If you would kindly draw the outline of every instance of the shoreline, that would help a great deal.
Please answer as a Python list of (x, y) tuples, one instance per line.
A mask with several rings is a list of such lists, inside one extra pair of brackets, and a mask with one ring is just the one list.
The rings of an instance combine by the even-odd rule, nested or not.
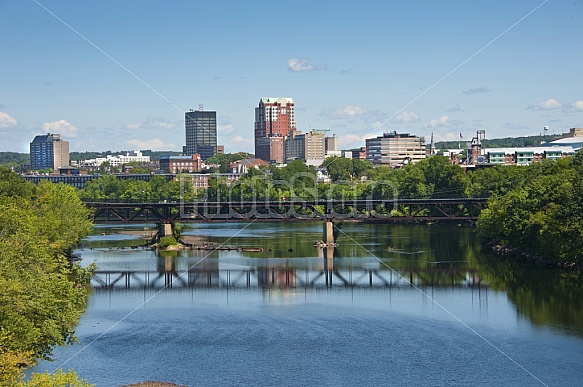
[(492, 241), (486, 242), (486, 245), (490, 247), (493, 252), (498, 255), (507, 255), (522, 258), (534, 262), (559, 269), (571, 271), (581, 271), (583, 267), (575, 262), (555, 260), (546, 259), (546, 258), (528, 253), (518, 248), (507, 245), (503, 245), (498, 241)]

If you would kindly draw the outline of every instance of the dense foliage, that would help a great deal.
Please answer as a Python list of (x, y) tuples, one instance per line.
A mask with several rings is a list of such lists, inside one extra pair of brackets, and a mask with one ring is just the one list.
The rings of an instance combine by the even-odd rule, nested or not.
[(85, 186), (79, 193), (80, 197), (85, 201), (90, 201), (155, 202), (166, 200), (179, 200), (183, 198), (186, 200), (192, 200), (196, 192), (191, 184), (185, 184), (185, 181), (178, 177), (178, 181), (167, 181), (167, 177), (160, 175), (154, 175), (149, 182), (140, 180), (126, 179), (119, 179), (111, 175), (104, 175), (95, 180), (87, 182)]
[(37, 359), (49, 359), (54, 346), (66, 344), (75, 341), (73, 329), (85, 308), (88, 282), (93, 268), (85, 269), (68, 261), (70, 250), (79, 239), (89, 233), (91, 227), (88, 210), (78, 197), (75, 188), (68, 186), (43, 183), (36, 188), (8, 170), (0, 169), (0, 385), (13, 385), (21, 378), (21, 367), (34, 364)]
[(551, 260), (574, 262), (583, 265), (583, 153), (579, 153), (574, 157), (552, 162), (544, 162), (523, 168), (522, 177), (515, 186), (503, 195), (493, 195), (489, 201), (487, 209), (483, 210), (477, 224), (480, 234), (490, 239), (499, 240), (501, 244), (518, 248), (522, 251)]

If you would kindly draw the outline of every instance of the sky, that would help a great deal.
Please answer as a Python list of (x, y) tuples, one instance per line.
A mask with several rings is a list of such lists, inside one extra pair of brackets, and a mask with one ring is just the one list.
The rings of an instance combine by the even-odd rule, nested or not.
[(514, 137), (540, 134), (547, 125), (550, 134), (567, 132), (571, 127), (583, 127), (583, 0), (396, 1), (222, 1), (132, 1), (0, 0), (0, 150), (27, 153), (33, 136), (51, 132), (70, 142), (70, 151), (181, 150), (185, 142), (184, 113), (201, 105), (218, 113), (218, 143), (225, 145), (225, 152), (253, 151), (254, 110), (262, 97), (292, 97), (295, 103), (298, 130), (327, 129), (338, 137), (341, 149), (365, 146), (365, 139), (395, 131), (446, 140), (470, 139), (479, 130), (486, 130), (486, 138)]

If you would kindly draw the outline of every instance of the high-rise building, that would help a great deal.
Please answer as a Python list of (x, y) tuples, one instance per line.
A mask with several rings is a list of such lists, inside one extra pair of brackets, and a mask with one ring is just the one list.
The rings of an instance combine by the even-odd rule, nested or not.
[(185, 117), (186, 146), (184, 148), (184, 155), (189, 156), (196, 154), (200, 154), (202, 160), (206, 160), (217, 153), (217, 134), (216, 111), (204, 111), (201, 104), (199, 110), (186, 112)]
[(401, 166), (410, 162), (414, 163), (426, 157), (425, 142), (425, 138), (412, 135), (393, 132), (388, 132), (378, 137), (366, 140), (366, 160), (371, 162), (375, 165), (384, 165), (395, 168)]
[(69, 166), (70, 162), (69, 153), (69, 142), (61, 139), (60, 134), (54, 134), (48, 133), (45, 135), (37, 135), (30, 144), (30, 150), (31, 168), (34, 170), (49, 169), (58, 170), (59, 168)]
[(294, 103), (292, 98), (261, 98), (259, 105), (255, 110), (255, 157), (262, 159), (267, 162), (274, 162), (281, 163), (285, 162), (284, 140), (289, 134), (289, 132), (296, 129), (295, 112)]

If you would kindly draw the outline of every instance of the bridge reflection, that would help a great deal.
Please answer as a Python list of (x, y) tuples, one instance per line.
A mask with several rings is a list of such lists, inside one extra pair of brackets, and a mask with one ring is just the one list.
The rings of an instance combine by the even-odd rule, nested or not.
[(319, 249), (319, 258), (314, 265), (300, 265), (296, 259), (293, 265), (289, 261), (275, 260), (259, 260), (255, 266), (243, 265), (222, 264), (216, 259), (202, 259), (187, 268), (177, 268), (173, 257), (161, 258), (156, 270), (125, 270), (121, 269), (97, 270), (91, 280), (91, 284), (94, 289), (137, 289), (192, 288), (310, 288), (355, 287), (381, 288), (394, 287), (425, 287), (429, 286), (446, 287), (485, 287), (477, 271), (447, 263), (395, 269), (376, 261), (362, 260), (346, 260), (335, 258), (333, 248)]

